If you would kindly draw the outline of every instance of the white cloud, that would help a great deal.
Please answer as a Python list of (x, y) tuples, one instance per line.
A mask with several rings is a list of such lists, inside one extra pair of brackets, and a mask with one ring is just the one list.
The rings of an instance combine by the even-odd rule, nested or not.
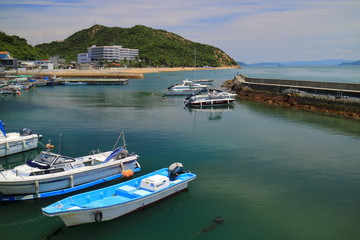
[[(335, 0), (321, 0), (316, 2), (308, 0), (299, 1), (267, 0), (225, 0), (221, 1), (199, 0), (186, 1), (162, 0), (155, 1), (139, 0), (126, 1), (112, 0), (99, 1), (95, 0), (69, 1), (42, 0), (34, 1), (23, 0), (17, 1), (2, 0), (0, 4), (0, 30), (26, 38), (31, 44), (35, 44), (57, 40), (62, 40), (79, 30), (90, 27), (96, 23), (108, 26), (131, 27), (138, 24), (170, 31), (183, 36), (191, 40), (214, 45), (224, 50), (231, 56), (237, 60), (254, 61), (304, 60), (309, 57), (326, 58), (332, 58), (340, 55), (344, 58), (358, 59), (360, 54), (359, 44), (360, 34), (359, 16), (360, 8), (360, 2), (352, 0), (339, 1)], [(315, 48), (318, 54), (310, 54)], [(336, 51), (333, 49), (345, 49)]]

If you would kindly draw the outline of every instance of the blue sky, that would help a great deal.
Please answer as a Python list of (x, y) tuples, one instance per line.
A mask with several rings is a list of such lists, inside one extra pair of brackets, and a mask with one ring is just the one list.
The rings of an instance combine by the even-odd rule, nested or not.
[(77, 31), (99, 24), (107, 26), (130, 27), (139, 24), (176, 33), (192, 41), (213, 45), (223, 50), (236, 60), (246, 63), (332, 59), (360, 60), (360, 0), (222, 0), (129, 0), (125, 1), (121, 0), (0, 0), (0, 30), (10, 35), (17, 35), (26, 39), (33, 45), (56, 40), (61, 41)]

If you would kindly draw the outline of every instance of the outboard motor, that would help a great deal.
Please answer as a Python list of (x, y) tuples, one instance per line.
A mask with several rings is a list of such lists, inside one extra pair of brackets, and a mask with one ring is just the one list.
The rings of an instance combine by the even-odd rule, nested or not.
[(22, 136), (27, 136), (32, 134), (32, 131), (28, 128), (23, 128), (19, 131), (21, 137)]
[(183, 173), (184, 173), (183, 166), (181, 163), (176, 162), (176, 163), (171, 164), (168, 169), (169, 178), (171, 181), (176, 180), (177, 176)]

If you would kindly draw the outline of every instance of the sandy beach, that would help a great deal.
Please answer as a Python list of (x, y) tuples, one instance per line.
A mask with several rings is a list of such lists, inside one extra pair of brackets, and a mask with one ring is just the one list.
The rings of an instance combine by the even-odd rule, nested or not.
[(230, 69), (239, 68), (235, 66), (236, 67), (196, 67), (184, 67), (162, 68), (108, 68), (100, 70), (96, 69), (89, 70), (67, 69), (52, 69), (54, 70), (45, 69), (40, 71), (38, 70), (18, 70), (17, 74), (27, 74), (36, 76), (40, 77), (49, 76), (65, 77), (80, 78), (144, 78), (143, 74), (147, 73), (162, 72), (185, 71), (204, 70), (211, 70)]

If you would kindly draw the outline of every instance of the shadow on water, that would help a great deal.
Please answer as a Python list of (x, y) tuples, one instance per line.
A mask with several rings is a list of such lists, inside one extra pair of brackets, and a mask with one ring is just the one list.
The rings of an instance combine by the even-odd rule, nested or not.
[(324, 114), (316, 113), (303, 110), (288, 108), (280, 106), (246, 100), (241, 99), (237, 101), (242, 103), (242, 107), (246, 107), (253, 111), (263, 115), (265, 114), (270, 117), (285, 119), (286, 121), (295, 122), (302, 124), (316, 126), (317, 128), (321, 128), (329, 130), (334, 133), (344, 134), (349, 136), (358, 137), (360, 136), (360, 121), (352, 119), (348, 119), (332, 116), (328, 116)]

